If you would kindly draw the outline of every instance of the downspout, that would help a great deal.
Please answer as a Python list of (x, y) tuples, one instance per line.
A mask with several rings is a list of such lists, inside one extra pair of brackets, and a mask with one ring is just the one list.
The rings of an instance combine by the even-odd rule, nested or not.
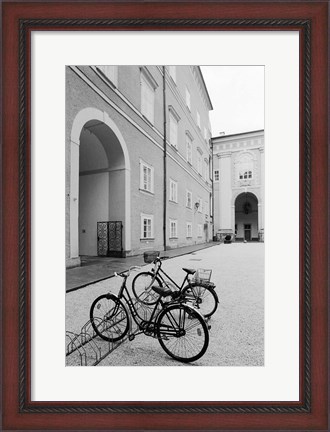
[(211, 175), (212, 193), (212, 241), (214, 241), (214, 161), (213, 146), (213, 142), (211, 137), (210, 141), (211, 145), (211, 155), (212, 153), (211, 159), (212, 163), (211, 164), (211, 170), (212, 168)]
[(166, 128), (167, 124), (166, 119), (166, 85), (165, 66), (162, 66), (163, 72), (163, 118), (164, 122), (163, 125), (164, 129), (163, 133), (164, 139), (164, 146), (163, 169), (163, 199), (163, 240), (164, 252), (167, 248), (166, 240), (167, 241), (166, 229), (167, 211), (167, 147)]

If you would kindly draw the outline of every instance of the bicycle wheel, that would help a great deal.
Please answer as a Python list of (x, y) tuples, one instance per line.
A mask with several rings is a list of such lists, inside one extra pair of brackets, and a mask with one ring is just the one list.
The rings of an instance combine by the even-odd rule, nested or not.
[(137, 299), (144, 304), (148, 305), (152, 305), (156, 303), (159, 297), (157, 293), (152, 290), (152, 286), (161, 286), (162, 284), (160, 279), (151, 272), (141, 272), (133, 279), (132, 286), (133, 293), (136, 299)]
[(197, 309), (203, 316), (207, 318), (214, 314), (217, 309), (219, 301), (216, 293), (213, 288), (212, 288), (206, 284), (198, 283), (192, 283), (182, 288), (182, 293), (187, 303)]
[(166, 353), (173, 358), (181, 362), (192, 362), (202, 357), (206, 351), (209, 343), (209, 334), (207, 326), (202, 316), (194, 309), (185, 304), (175, 304), (167, 307), (161, 312), (157, 321), (157, 336), (160, 344)]
[(97, 335), (106, 341), (115, 342), (123, 338), (127, 333), (129, 329), (129, 319), (127, 309), (119, 298), (111, 294), (104, 294), (95, 299), (90, 308), (90, 318), (92, 326)]

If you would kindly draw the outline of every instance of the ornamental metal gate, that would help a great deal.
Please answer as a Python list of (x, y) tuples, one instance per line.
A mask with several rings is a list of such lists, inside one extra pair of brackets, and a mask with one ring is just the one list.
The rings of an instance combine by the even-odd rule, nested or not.
[(122, 230), (123, 226), (121, 221), (107, 221), (105, 222), (97, 222), (97, 250), (98, 256), (108, 256), (121, 257), (123, 256), (122, 237)]

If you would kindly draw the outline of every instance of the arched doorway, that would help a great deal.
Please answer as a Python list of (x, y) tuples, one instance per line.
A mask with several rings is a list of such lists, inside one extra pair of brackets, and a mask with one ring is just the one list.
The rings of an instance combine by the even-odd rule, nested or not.
[(258, 241), (258, 199), (253, 193), (247, 192), (239, 194), (235, 201), (235, 227), (236, 241)]
[(125, 161), (121, 146), (114, 132), (104, 123), (97, 120), (90, 120), (83, 126), (80, 137), (79, 168), (79, 255), (121, 255), (123, 250), (122, 235), (122, 227), (125, 215), (125, 203), (124, 199), (125, 193)]
[(130, 248), (130, 165), (126, 143), (113, 120), (109, 118), (108, 114), (94, 108), (86, 108), (78, 113), (73, 123), (71, 138), (70, 177), (70, 258), (73, 259), (77, 256), (86, 255), (94, 256), (99, 255), (98, 243), (99, 239), (98, 226), (99, 222), (120, 222), (122, 227), (122, 237), (120, 241), (121, 254), (125, 255)]

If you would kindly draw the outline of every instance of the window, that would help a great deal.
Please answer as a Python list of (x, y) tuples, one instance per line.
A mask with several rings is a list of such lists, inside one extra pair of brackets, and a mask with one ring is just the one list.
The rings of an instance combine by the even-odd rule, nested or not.
[(186, 136), (186, 158), (188, 163), (192, 164), (192, 141), (189, 135), (187, 133)]
[(203, 200), (200, 198), (199, 197), (198, 204), (199, 202), (198, 211), (199, 213), (203, 213)]
[(203, 235), (203, 228), (202, 224), (198, 224), (198, 234), (197, 232), (198, 237), (202, 237)]
[(237, 179), (243, 181), (243, 182), (253, 178), (253, 172), (254, 164), (253, 155), (249, 152), (244, 152), (240, 154), (236, 164), (236, 173)]
[(209, 204), (206, 200), (204, 203), (204, 209), (205, 215), (208, 215), (209, 211), (208, 212)]
[(191, 209), (192, 207), (192, 192), (188, 190), (186, 192), (186, 207), (187, 207)]
[(141, 239), (152, 239), (153, 237), (153, 215), (143, 214), (141, 214)]
[(151, 166), (145, 163), (144, 161), (140, 160), (140, 189), (144, 191), (146, 191), (152, 193), (154, 192), (154, 168)]
[(252, 171), (240, 171), (239, 176), (240, 180), (245, 180), (251, 178), (252, 178)]
[(176, 148), (177, 148), (178, 138), (178, 122), (180, 118), (172, 106), (169, 106), (169, 122), (170, 134), (169, 139), (171, 144)]
[(197, 115), (196, 113), (197, 119), (197, 125), (199, 128), (200, 130), (201, 128), (201, 124), (200, 115), (198, 111), (197, 110)]
[(177, 199), (177, 182), (171, 179), (170, 180), (170, 191), (169, 200), (173, 202), (178, 202)]
[(202, 175), (202, 156), (198, 150), (197, 152), (197, 170), (200, 175)]
[(252, 177), (252, 171), (248, 170), (250, 171), (241, 171), (239, 175), (239, 179), (251, 179)]
[(187, 222), (186, 228), (187, 230), (186, 234), (187, 238), (191, 238), (192, 236), (192, 224), (191, 222)]
[(191, 100), (190, 93), (187, 87), (186, 86), (185, 92), (185, 96), (186, 104), (189, 110), (191, 111)]
[(207, 160), (205, 158), (204, 160), (204, 173), (203, 171), (205, 181), (209, 180), (208, 179), (209, 169), (209, 165)]
[(170, 238), (176, 238), (178, 237), (177, 230), (177, 220), (170, 219)]
[(116, 87), (118, 84), (118, 66), (112, 66), (109, 65), (105, 66), (96, 66)]
[(154, 121), (154, 105), (155, 91), (157, 84), (150, 73), (146, 68), (141, 68), (141, 112), (153, 125)]
[(219, 181), (219, 170), (214, 170), (214, 181)]
[(169, 66), (169, 73), (175, 83), (176, 83), (176, 66)]

